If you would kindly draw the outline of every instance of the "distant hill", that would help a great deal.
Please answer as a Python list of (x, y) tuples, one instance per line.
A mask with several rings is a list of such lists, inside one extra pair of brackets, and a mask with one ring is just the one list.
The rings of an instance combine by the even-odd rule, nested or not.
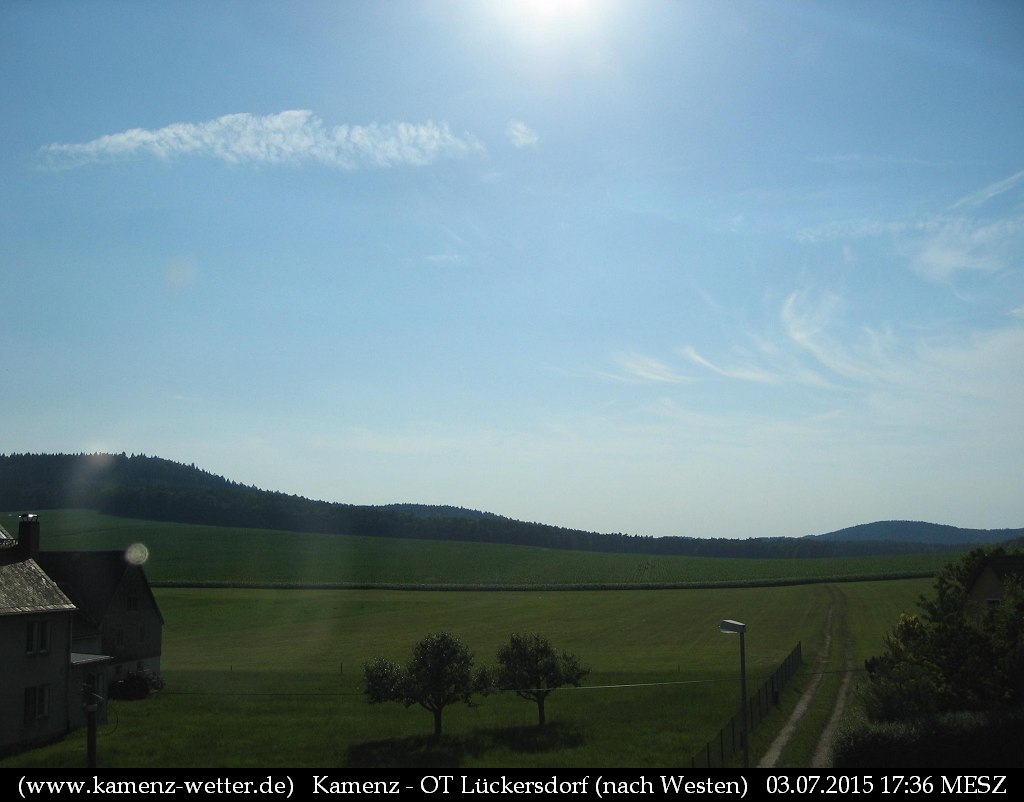
[(953, 545), (971, 544), (976, 545), (1003, 542), (1024, 537), (1024, 528), (991, 530), (961, 528), (934, 523), (911, 521), (882, 521), (853, 526), (821, 535), (807, 537), (824, 541), (864, 542), (869, 541), (882, 541), (898, 543), (923, 543)]
[(1024, 530), (973, 530), (913, 522), (879, 522), (812, 537), (734, 539), (679, 537), (656, 538), (618, 533), (598, 533), (519, 521), (494, 514), (450, 506), (399, 503), (381, 506), (364, 506), (318, 501), (240, 484), (195, 467), (155, 457), (123, 454), (0, 454), (0, 511), (82, 508), (108, 514), (159, 521), (331, 534), (511, 544), (593, 551), (719, 557), (775, 558), (861, 556), (937, 551), (961, 551), (981, 542), (999, 542), (1024, 535)]

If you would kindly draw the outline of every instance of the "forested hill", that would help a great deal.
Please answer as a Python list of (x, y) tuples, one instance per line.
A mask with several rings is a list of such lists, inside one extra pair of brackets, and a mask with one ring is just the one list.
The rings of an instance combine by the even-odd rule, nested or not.
[(828, 541), (857, 541), (926, 542), (938, 544), (984, 544), (1024, 537), (1024, 529), (987, 530), (962, 528), (946, 525), (923, 522), (891, 521), (880, 521), (846, 528), (825, 534), (810, 537)]
[[(188, 465), (154, 457), (121, 454), (22, 454), (0, 455), (0, 510), (21, 511), (68, 508), (84, 508), (119, 516), (176, 522), (336, 534), (501, 543), (594, 551), (756, 558), (864, 555), (950, 549), (976, 541), (974, 536), (929, 546), (910, 537), (896, 541), (891, 527), (886, 540), (832, 540), (826, 537), (725, 539), (681, 537), (654, 538), (646, 536), (595, 533), (519, 521), (492, 514), (457, 507), (404, 504), (365, 506), (325, 502), (246, 486)], [(1023, 535), (1024, 529), (987, 533), (992, 543)], [(896, 521), (893, 525), (906, 536), (917, 524)], [(982, 530), (957, 530), (972, 534)]]

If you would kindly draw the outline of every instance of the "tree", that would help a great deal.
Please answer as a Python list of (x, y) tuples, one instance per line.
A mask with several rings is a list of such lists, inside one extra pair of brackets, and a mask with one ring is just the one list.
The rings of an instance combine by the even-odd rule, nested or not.
[(458, 637), (449, 632), (440, 632), (427, 636), (414, 647), (412, 657), (404, 668), (396, 663), (384, 658), (377, 658), (364, 666), (365, 691), (370, 703), (400, 701), (407, 707), (417, 704), (431, 712), (434, 718), (434, 736), (442, 734), (442, 713), (445, 708), (458, 702), (471, 703), (471, 697), (480, 684), (473, 673), (473, 654)]
[(566, 652), (558, 653), (547, 639), (536, 633), (530, 634), (513, 633), (508, 643), (498, 650), (497, 655), (499, 666), (493, 677), (493, 683), (502, 690), (512, 690), (521, 698), (535, 702), (538, 708), (538, 727), (545, 724), (545, 700), (557, 688), (567, 685), (578, 687), (590, 671), (582, 666), (576, 656)]
[(956, 562), (947, 565), (937, 577), (934, 597), (919, 600), (920, 614), (902, 616), (885, 641), (886, 652), (865, 662), (869, 680), (864, 694), (865, 710), (874, 721), (888, 721), (956, 710), (990, 710), (1012, 708), (1024, 700), (1024, 590), (1019, 580), (1008, 574), (1004, 582), (1004, 596), (998, 605), (980, 607), (969, 600), (970, 585), (988, 560), (1007, 556), (1001, 548), (990, 551), (975, 549)]

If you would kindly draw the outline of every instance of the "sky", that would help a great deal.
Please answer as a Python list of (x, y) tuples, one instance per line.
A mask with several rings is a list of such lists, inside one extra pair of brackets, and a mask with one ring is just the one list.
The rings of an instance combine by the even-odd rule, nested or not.
[(977, 528), (1024, 527), (1024, 5), (1014, 2), (739, 2), (628, 0), (312, 2), (80, 2), (5, 0), (0, 5), (0, 288), (7, 317), (0, 329), (0, 453), (143, 453), (191, 464), (247, 485), (351, 504), (448, 504), (591, 531), (702, 537), (801, 536), (877, 520), (921, 520)]

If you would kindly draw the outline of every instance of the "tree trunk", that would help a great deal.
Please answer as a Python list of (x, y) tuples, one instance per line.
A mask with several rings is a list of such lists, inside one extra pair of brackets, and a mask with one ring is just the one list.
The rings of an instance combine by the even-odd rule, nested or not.
[(539, 719), (538, 726), (542, 727), (546, 724), (545, 711), (545, 696), (540, 696), (537, 700)]
[(439, 737), (442, 733), (442, 709), (440, 708), (432, 711), (434, 716), (434, 736)]

